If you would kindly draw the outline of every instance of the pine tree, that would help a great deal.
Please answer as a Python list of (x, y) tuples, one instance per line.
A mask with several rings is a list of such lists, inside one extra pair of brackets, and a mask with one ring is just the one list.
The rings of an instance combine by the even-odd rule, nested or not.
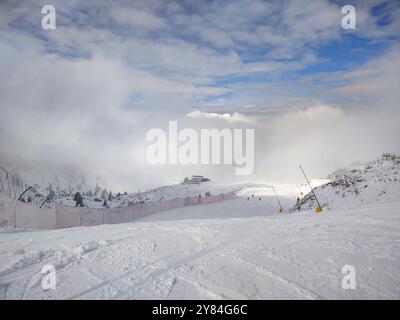
[(74, 201), (76, 202), (75, 206), (78, 206), (83, 207), (83, 200), (82, 195), (78, 192), (76, 192), (74, 196)]
[(105, 188), (102, 192), (101, 197), (101, 199), (106, 200), (108, 195), (107, 191)]
[(54, 200), (55, 196), (55, 192), (52, 190), (51, 189), (47, 196), (48, 199), (50, 200)]
[(98, 185), (97, 183), (94, 190), (94, 195), (97, 196), (100, 192), (101, 190), (99, 186)]

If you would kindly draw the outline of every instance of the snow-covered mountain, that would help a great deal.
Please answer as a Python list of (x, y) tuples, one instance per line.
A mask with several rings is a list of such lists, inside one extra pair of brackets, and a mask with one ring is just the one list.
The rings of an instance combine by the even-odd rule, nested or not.
[[(71, 206), (75, 206), (74, 196), (75, 192), (80, 192), (83, 196), (83, 205), (90, 208), (104, 208), (104, 200), (108, 201), (107, 206), (111, 208), (125, 206), (133, 203), (163, 200), (168, 200), (177, 197), (184, 197), (203, 196), (208, 192), (213, 195), (232, 191), (237, 192), (241, 190), (257, 187), (257, 183), (242, 183), (232, 184), (210, 181), (197, 184), (182, 184), (168, 185), (153, 189), (129, 193), (121, 193), (111, 192), (107, 187), (107, 182), (99, 175), (94, 176), (89, 174), (82, 168), (69, 165), (62, 165), (49, 162), (45, 164), (41, 162), (12, 156), (0, 155), (0, 165), (12, 174), (19, 177), (29, 185), (36, 185), (40, 196), (35, 198), (39, 204), (52, 192), (55, 203)], [(357, 163), (348, 168), (337, 169), (327, 180), (312, 180), (311, 185), (321, 204), (327, 209), (340, 208), (352, 208), (361, 206), (369, 203), (395, 201), (400, 200), (400, 157), (396, 156), (387, 159), (383, 158), (367, 163)], [(300, 192), (306, 195), (294, 206), (294, 210), (307, 210), (317, 207), (313, 194), (309, 192), (309, 186), (305, 184), (299, 187), (291, 186), (291, 195), (295, 199)]]
[[(336, 170), (331, 176), (331, 181), (313, 189), (321, 205), (328, 209), (350, 208), (361, 207), (368, 204), (391, 202), (400, 200), (400, 157), (395, 155), (387, 159), (383, 157), (368, 163), (358, 163), (349, 168)], [(315, 208), (317, 204), (311, 191), (295, 205), (294, 210), (301, 210)]]
[(15, 156), (0, 154), (0, 166), (7, 170), (10, 174), (18, 177), (26, 184), (36, 186), (38, 192), (45, 196), (52, 190), (57, 194), (72, 194), (76, 192), (87, 192), (90, 190), (94, 190), (97, 184), (102, 189), (107, 188), (107, 182), (99, 174), (91, 175), (88, 170), (75, 166), (56, 163), (50, 161), (36, 160)]
[[(270, 183), (251, 183), (232, 185), (209, 182), (193, 185), (171, 185), (134, 194), (123, 195), (120, 199), (147, 201), (207, 193), (216, 193), (237, 190), (237, 198), (216, 203), (178, 208), (145, 216), (128, 223), (43, 231), (0, 230), (0, 242), (7, 243), (0, 254), (0, 299), (269, 299), (341, 299), (398, 298), (400, 285), (399, 268), (400, 254), (399, 245), (400, 227), (399, 157), (387, 160), (381, 159), (335, 172), (328, 183), (315, 186), (323, 180), (311, 182), (318, 197), (332, 211), (318, 215), (314, 213), (315, 204), (309, 194), (304, 197), (300, 212), (289, 212), (295, 202), (295, 193), (306, 190), (295, 185), (273, 183), (284, 212), (278, 211), (278, 203)], [(47, 264), (53, 265), (57, 273), (57, 290), (42, 290), (40, 269)], [(350, 263), (357, 271), (357, 290), (344, 290), (341, 284), (344, 276), (341, 269)]]
[[(97, 195), (93, 194), (84, 194), (83, 199), (84, 206), (91, 208), (103, 208), (104, 200), (107, 200), (107, 207), (113, 208), (126, 206), (135, 203), (144, 203), (153, 201), (168, 200), (175, 198), (183, 198), (188, 197), (205, 196), (207, 192), (212, 195), (216, 195), (233, 191), (233, 192), (237, 192), (244, 188), (254, 184), (243, 183), (241, 184), (233, 184), (215, 183), (211, 181), (208, 181), (197, 184), (178, 184), (162, 186), (158, 188), (135, 192), (136, 193), (112, 194), (110, 198), (109, 193), (99, 192)], [(55, 197), (54, 202), (68, 206), (75, 206), (74, 196), (73, 195), (59, 195)]]
[[(0, 299), (248, 299), (398, 299), (400, 284), (399, 264), (400, 260), (400, 221), (399, 202), (369, 204), (364, 207), (347, 210), (337, 209), (318, 215), (311, 211), (296, 212), (289, 214), (286, 208), (292, 207), (295, 201), (291, 192), (291, 186), (277, 185), (276, 191), (285, 210), (280, 214), (272, 188), (266, 184), (241, 190), (235, 199), (211, 204), (184, 207), (150, 215), (128, 223), (43, 231), (0, 230), (0, 242), (5, 244), (0, 253)], [(44, 265), (52, 265), (56, 271), (56, 290), (44, 290), (41, 285), (42, 275), (40, 271)], [(349, 264), (356, 268), (356, 290), (344, 290), (342, 285), (344, 277), (343, 268)]]
[[(208, 192), (213, 195), (234, 191), (238, 191), (248, 184), (233, 184), (215, 183), (211, 181), (203, 182), (196, 184), (178, 184), (162, 186), (158, 188), (133, 192), (114, 192), (107, 187), (107, 182), (100, 175), (92, 176), (82, 168), (70, 165), (62, 165), (49, 162), (36, 161), (19, 157), (0, 154), (0, 166), (6, 169), (10, 174), (15, 176), (22, 180), (24, 184), (36, 186), (33, 196), (30, 192), (24, 197), (34, 196), (34, 203), (41, 204), (51, 192), (52, 194), (52, 202), (69, 206), (75, 206), (74, 196), (76, 192), (80, 192), (83, 197), (83, 203), (85, 207), (94, 208), (103, 208), (105, 199), (108, 207), (112, 208), (124, 206), (134, 203), (173, 199), (177, 197), (191, 197), (200, 195), (203, 196)], [(4, 185), (8, 185), (3, 176)]]

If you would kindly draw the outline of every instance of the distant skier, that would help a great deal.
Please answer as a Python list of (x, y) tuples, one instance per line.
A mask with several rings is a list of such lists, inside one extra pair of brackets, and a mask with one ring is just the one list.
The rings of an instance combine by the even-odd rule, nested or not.
[(301, 198), (297, 197), (295, 208), (298, 209), (299, 212), (301, 208), (300, 203), (300, 199)]

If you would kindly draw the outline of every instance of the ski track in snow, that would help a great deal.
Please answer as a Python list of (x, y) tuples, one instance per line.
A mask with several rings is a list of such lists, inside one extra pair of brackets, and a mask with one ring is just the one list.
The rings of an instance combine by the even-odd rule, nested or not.
[[(182, 208), (153, 215), (132, 223), (45, 231), (0, 231), (0, 299), (269, 299), (311, 299), (400, 298), (400, 202), (370, 205), (360, 209), (331, 210), (317, 216), (313, 211), (277, 214), (275, 200), (270, 191), (261, 187), (243, 191), (237, 199), (221, 203)], [(44, 291), (41, 287), (41, 268), (46, 264), (53, 264), (57, 272), (57, 289)], [(340, 269), (346, 264), (355, 265), (357, 273), (357, 290), (342, 290), (341, 283), (343, 276)], [(293, 205), (293, 195), (282, 188), (280, 195), (284, 207), (288, 208)]]

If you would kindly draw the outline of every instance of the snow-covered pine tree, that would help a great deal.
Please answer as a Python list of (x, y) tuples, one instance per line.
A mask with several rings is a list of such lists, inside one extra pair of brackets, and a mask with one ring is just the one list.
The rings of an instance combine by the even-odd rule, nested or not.
[(98, 185), (97, 183), (94, 190), (94, 195), (96, 196), (100, 193), (101, 189)]
[(108, 193), (106, 189), (105, 188), (102, 192), (101, 197), (101, 199), (106, 200), (108, 195)]

